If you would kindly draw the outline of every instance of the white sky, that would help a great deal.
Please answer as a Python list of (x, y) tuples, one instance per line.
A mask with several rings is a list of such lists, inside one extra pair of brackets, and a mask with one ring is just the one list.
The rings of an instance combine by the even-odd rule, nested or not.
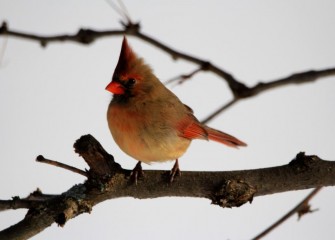
[[(35, 162), (35, 158), (39, 154), (83, 169), (88, 166), (73, 152), (72, 145), (80, 136), (89, 133), (96, 137), (124, 168), (133, 168), (136, 162), (121, 151), (113, 141), (108, 129), (105, 115), (110, 96), (104, 89), (110, 80), (119, 55), (122, 37), (100, 39), (90, 46), (67, 43), (50, 44), (43, 50), (38, 43), (9, 37), (0, 69), (0, 148), (2, 165), (0, 169), (0, 199), (7, 199), (17, 195), (24, 197), (38, 187), (45, 193), (62, 193), (75, 184), (83, 182), (85, 178), (67, 171)], [(335, 66), (335, 13), (335, 1), (316, 1), (170, 1), (157, 1), (124, 1), (134, 21), (140, 21), (144, 32), (179, 50), (210, 61), (228, 71), (251, 87), (259, 81), (270, 81), (296, 72)], [(335, 132), (334, 95), (335, 82), (333, 77), (310, 84), (283, 87), (240, 102), (213, 121), (209, 125), (233, 134), (249, 144), (248, 148), (237, 151), (215, 143), (195, 141), (180, 161), (181, 170), (210, 170), (220, 171), (266, 167), (287, 164), (301, 150), (328, 160), (335, 160), (334, 136)], [(250, 239), (297, 204), (310, 190), (254, 198), (254, 203), (231, 209), (221, 209), (204, 199), (170, 198), (147, 200), (138, 200), (127, 198), (108, 201), (96, 206), (91, 214), (84, 214), (68, 222), (63, 229), (54, 225), (32, 239), (213, 239)], [(97, 29), (119, 29), (119, 17), (105, 1), (45, 1), (1, 0), (0, 5), (0, 21), (6, 21), (11, 29), (40, 34), (54, 34), (73, 33), (82, 27)], [(306, 216), (298, 222), (295, 216), (269, 235), (267, 239), (335, 239), (335, 229), (333, 225), (335, 219), (334, 188), (328, 187), (312, 200), (312, 207), (320, 209), (313, 214)], [(189, 82), (171, 89), (187, 104), (192, 107), (200, 120), (229, 100), (231, 95), (224, 81), (209, 73), (200, 73)], [(162, 81), (193, 70), (197, 66), (181, 61), (172, 61), (168, 55), (153, 47), (129, 36), (129, 43), (153, 68)], [(6, 228), (23, 218), (25, 210), (0, 212), (0, 229)], [(148, 169), (171, 169), (172, 163), (143, 166)], [(3, 49), (5, 39), (0, 37), (0, 48)]]

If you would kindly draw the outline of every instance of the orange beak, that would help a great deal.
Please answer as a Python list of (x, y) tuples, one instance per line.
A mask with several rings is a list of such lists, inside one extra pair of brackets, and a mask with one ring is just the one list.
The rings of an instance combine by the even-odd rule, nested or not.
[(120, 83), (112, 81), (113, 82), (111, 82), (107, 85), (105, 89), (110, 92), (114, 94), (120, 95), (125, 93), (125, 89), (124, 88)]

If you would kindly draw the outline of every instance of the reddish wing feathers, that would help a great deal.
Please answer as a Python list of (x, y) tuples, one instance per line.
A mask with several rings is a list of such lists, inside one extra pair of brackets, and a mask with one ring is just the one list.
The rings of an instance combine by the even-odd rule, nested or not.
[(199, 122), (197, 120), (193, 115), (189, 114), (188, 114), (186, 118), (182, 121), (180, 123), (177, 127), (180, 133), (180, 136), (191, 140), (194, 139), (212, 140), (226, 145), (231, 147), (246, 146), (246, 144), (238, 139), (226, 133), (211, 128), (203, 125)]
[(214, 141), (224, 144), (231, 147), (246, 146), (247, 146), (247, 144), (232, 136), (223, 132), (213, 129), (209, 127), (205, 126), (205, 128), (208, 134), (208, 139)]
[(208, 140), (208, 134), (204, 128), (202, 126), (195, 122), (193, 122), (185, 128), (182, 136), (189, 139), (203, 139)]
[(180, 136), (191, 140), (194, 139), (201, 139), (208, 140), (208, 134), (207, 132), (201, 124), (197, 121), (193, 115), (189, 114), (187, 114), (187, 116), (176, 126)]
[[(218, 142), (226, 145), (231, 147), (246, 146), (246, 144), (238, 139), (230, 135), (203, 125), (193, 116), (193, 112), (191, 108), (186, 105), (184, 105), (186, 108), (188, 113), (184, 119), (176, 126), (180, 136), (191, 140), (194, 139), (199, 139), (210, 140)], [(127, 73), (136, 58), (136, 54), (132, 50), (128, 44), (126, 37), (124, 37), (121, 51), (118, 63), (116, 67), (115, 72), (124, 74), (128, 74)]]

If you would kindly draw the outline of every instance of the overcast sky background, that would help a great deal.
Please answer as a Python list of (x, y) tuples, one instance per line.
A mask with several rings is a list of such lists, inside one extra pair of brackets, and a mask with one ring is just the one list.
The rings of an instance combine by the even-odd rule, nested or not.
[[(8, 199), (17, 195), (24, 197), (38, 187), (45, 193), (58, 194), (85, 180), (82, 176), (51, 166), (35, 162), (36, 155), (41, 155), (82, 169), (87, 168), (83, 160), (74, 153), (72, 145), (80, 136), (89, 133), (96, 137), (124, 168), (133, 168), (136, 162), (121, 151), (113, 141), (107, 126), (106, 112), (111, 96), (104, 88), (109, 83), (120, 52), (122, 36), (101, 39), (88, 46), (71, 43), (52, 43), (44, 49), (36, 42), (19, 39), (0, 37), (0, 49), (5, 51), (0, 68), (0, 146), (1, 156), (0, 181), (0, 199)], [(212, 1), (124, 1), (133, 20), (141, 22), (142, 31), (179, 50), (210, 61), (229, 72), (249, 86), (261, 81), (268, 81), (311, 69), (322, 69), (335, 66), (335, 2), (330, 0), (316, 1)], [(219, 144), (202, 141), (194, 141), (188, 151), (180, 160), (181, 170), (218, 171), (263, 168), (287, 164), (300, 151), (317, 155), (324, 159), (335, 160), (334, 138), (335, 134), (335, 77), (323, 79), (314, 83), (280, 88), (240, 102), (209, 123), (209, 125), (232, 134), (248, 143), (249, 147), (238, 150), (231, 149)], [(312, 190), (307, 190), (254, 198), (253, 204), (246, 204), (240, 208), (224, 209), (211, 205), (209, 199), (165, 198), (149, 200), (139, 200), (128, 198), (107, 201), (94, 207), (91, 214), (84, 214), (70, 221), (62, 229), (54, 224), (33, 239), (245, 239), (253, 237), (292, 208)], [(105, 1), (45, 1), (1, 0), (0, 5), (0, 21), (6, 21), (10, 29), (45, 35), (75, 33), (81, 27), (100, 30), (120, 29), (119, 17)], [(335, 189), (330, 187), (321, 191), (311, 203), (318, 211), (297, 221), (296, 215), (269, 235), (267, 239), (335, 239), (335, 205)], [(224, 81), (211, 73), (200, 73), (182, 86), (169, 86), (186, 104), (193, 108), (200, 121), (232, 98), (231, 94)], [(160, 50), (133, 37), (129, 37), (128, 41), (135, 51), (149, 63), (162, 82), (193, 70), (197, 67), (184, 61), (172, 61), (171, 57)], [(0, 212), (0, 229), (8, 227), (23, 218), (26, 210)], [(170, 169), (174, 163), (144, 165), (144, 169)]]

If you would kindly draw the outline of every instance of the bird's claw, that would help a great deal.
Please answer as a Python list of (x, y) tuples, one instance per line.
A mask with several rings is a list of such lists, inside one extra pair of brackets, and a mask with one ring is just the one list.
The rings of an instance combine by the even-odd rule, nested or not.
[(170, 182), (171, 184), (174, 180), (175, 176), (181, 176), (181, 172), (179, 166), (178, 159), (176, 159), (176, 161), (173, 167), (170, 172)]
[(132, 171), (130, 175), (130, 181), (134, 183), (136, 184), (134, 185), (137, 185), (138, 179), (139, 179), (144, 177), (144, 174), (141, 164), (140, 160), (136, 165)]

